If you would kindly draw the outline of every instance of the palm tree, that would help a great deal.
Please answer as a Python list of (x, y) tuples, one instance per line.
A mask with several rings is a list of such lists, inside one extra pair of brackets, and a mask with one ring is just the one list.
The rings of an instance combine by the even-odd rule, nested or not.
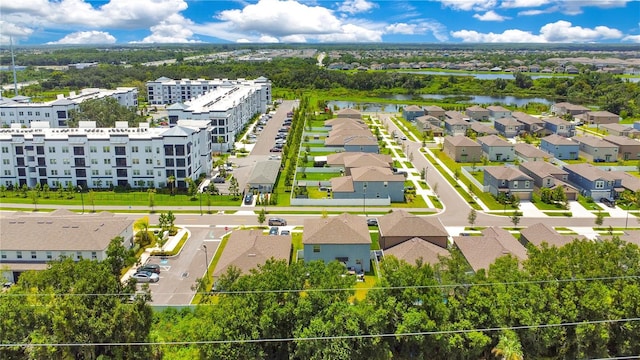
[(134, 230), (138, 233), (138, 240), (141, 247), (143, 247), (150, 244), (149, 229), (149, 220), (148, 216), (144, 216), (133, 223)]
[(170, 192), (173, 197), (174, 191), (175, 176), (172, 175), (167, 178), (168, 185), (169, 183), (170, 191)]
[(493, 348), (491, 352), (497, 357), (503, 360), (523, 360), (524, 358), (521, 344), (518, 337), (516, 333), (511, 330), (507, 330), (502, 334), (500, 335), (498, 344)]

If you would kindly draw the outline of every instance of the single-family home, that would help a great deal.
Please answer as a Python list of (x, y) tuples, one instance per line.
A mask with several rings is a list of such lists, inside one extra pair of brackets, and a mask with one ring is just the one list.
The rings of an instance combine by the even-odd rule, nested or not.
[(515, 155), (523, 161), (538, 162), (538, 161), (543, 162), (552, 157), (551, 155), (546, 152), (541, 150), (534, 146), (530, 144), (524, 143), (517, 143), (514, 147)]
[(606, 111), (589, 111), (584, 114), (582, 118), (586, 124), (610, 124), (619, 123), (620, 119), (619, 115)]
[(470, 123), (466, 121), (460, 113), (451, 111), (447, 111), (447, 115), (444, 121), (445, 125), (445, 130), (446, 134), (454, 136), (459, 135), (466, 135), (468, 128), (469, 130)]
[(423, 135), (421, 136), (425, 136), (442, 137), (444, 134), (444, 129), (438, 126), (436, 126), (429, 122), (421, 122), (424, 121), (420, 119), (416, 120), (416, 127)]
[(524, 131), (530, 134), (539, 134), (544, 133), (545, 126), (543, 120), (541, 119), (522, 112), (513, 112), (512, 117), (524, 125)]
[(612, 123), (610, 124), (604, 124), (600, 126), (600, 130), (605, 130), (609, 135), (622, 136), (633, 138), (640, 137), (640, 130), (637, 130), (630, 126), (618, 123)]
[(611, 175), (616, 178), (619, 178), (622, 188), (615, 188), (614, 190), (616, 193), (616, 199), (624, 190), (628, 190), (635, 193), (635, 192), (640, 191), (640, 178), (626, 172), (622, 171), (610, 171)]
[(483, 185), (489, 188), (489, 192), (496, 197), (500, 193), (505, 193), (526, 200), (531, 199), (531, 195), (533, 191), (533, 179), (515, 167), (511, 166), (489, 166), (484, 168), (484, 172)]
[(438, 106), (433, 105), (429, 105), (424, 108), (425, 114), (431, 116), (435, 117), (441, 120), (444, 120), (445, 116), (445, 110)]
[(595, 238), (600, 241), (611, 241), (614, 237), (625, 242), (632, 243), (640, 247), (640, 230), (634, 230), (624, 229), (621, 234), (617, 231), (615, 235), (599, 235)]
[(446, 249), (448, 245), (448, 232), (437, 217), (421, 216), (414, 215), (402, 210), (396, 210), (378, 218), (379, 242), (381, 249), (386, 250), (413, 238), (419, 238), (423, 240), (434, 244)]
[(622, 181), (620, 177), (615, 175), (611, 172), (603, 170), (600, 168), (587, 163), (579, 164), (567, 164), (563, 167), (568, 173), (568, 181), (580, 191), (583, 196), (590, 197), (597, 201), (603, 198), (612, 199), (616, 196), (614, 189), (622, 187)]
[(281, 164), (280, 161), (260, 161), (256, 162), (251, 172), (246, 186), (251, 190), (268, 193), (272, 192), (279, 173)]
[(339, 110), (336, 114), (337, 118), (341, 118), (362, 119), (362, 115), (361, 112), (352, 108), (347, 108)]
[(345, 175), (351, 175), (351, 168), (368, 166), (391, 167), (393, 163), (392, 157), (390, 155), (382, 154), (359, 152), (342, 152), (338, 153), (330, 154), (326, 157), (326, 164), (330, 167), (340, 167), (345, 169)]
[(623, 160), (640, 160), (640, 141), (624, 136), (620, 136), (608, 135), (602, 139), (618, 147), (618, 157)]
[(112, 239), (122, 237), (124, 246), (128, 248), (133, 247), (133, 220), (105, 212), (81, 215), (64, 209), (60, 209), (50, 213), (34, 215), (17, 213), (4, 216), (0, 218), (0, 242), (1, 266), (0, 273), (7, 281), (16, 282), (23, 272), (31, 270), (45, 270), (48, 262), (65, 257), (75, 260), (88, 259), (99, 261), (105, 260), (107, 256), (107, 249)]
[(571, 137), (575, 135), (575, 124), (569, 122), (563, 119), (556, 117), (551, 117), (543, 119), (545, 126), (545, 128), (549, 133), (567, 137)]
[(447, 156), (457, 162), (480, 162), (482, 158), (482, 146), (476, 142), (465, 136), (448, 136), (444, 138), (443, 146), (443, 150)]
[(409, 264), (426, 263), (433, 265), (436, 265), (440, 263), (440, 259), (444, 257), (450, 257), (450, 253), (448, 249), (436, 245), (419, 237), (414, 237), (390, 248), (383, 250), (384, 257), (392, 256)]
[(612, 143), (595, 136), (576, 136), (571, 139), (575, 141), (579, 144), (581, 154), (586, 158), (595, 162), (612, 162), (617, 161), (618, 155), (618, 146)]
[(403, 108), (403, 118), (408, 121), (413, 121), (418, 117), (425, 115), (424, 109), (416, 105), (410, 105)]
[(421, 124), (425, 124), (428, 123), (434, 126), (441, 127), (442, 128), (444, 116), (441, 120), (441, 118), (430, 115), (422, 115), (424, 116), (417, 117), (416, 120), (416, 125), (420, 131), (420, 128)]
[(391, 202), (404, 202), (404, 183), (405, 179), (404, 175), (396, 174), (388, 167), (370, 166), (351, 168), (351, 175), (336, 177), (331, 179), (332, 193), (334, 199), (356, 199), (360, 200), (368, 198), (376, 199), (381, 198), (385, 199), (389, 198)]
[(482, 230), (482, 236), (459, 236), (453, 237), (454, 243), (462, 253), (472, 269), (476, 272), (482, 269), (486, 271), (495, 260), (503, 256), (509, 255), (515, 257), (520, 263), (528, 258), (526, 248), (515, 239), (508, 231), (498, 227), (490, 227)]
[(568, 184), (568, 172), (551, 164), (546, 162), (539, 161), (537, 162), (524, 162), (519, 165), (519, 169), (524, 173), (533, 178), (534, 184), (534, 188), (544, 188), (555, 189), (561, 186), (568, 200), (576, 200), (578, 195), (578, 190), (572, 186)]
[(490, 116), (490, 114), (489, 110), (477, 105), (475, 105), (467, 108), (465, 112), (467, 116), (473, 120), (478, 121), (488, 121)]
[(515, 154), (514, 145), (499, 137), (495, 135), (486, 136), (477, 138), (477, 142), (482, 146), (482, 150), (484, 155), (488, 160), (493, 161), (513, 161), (515, 158)]
[(249, 274), (252, 269), (256, 269), (271, 259), (289, 261), (291, 250), (291, 236), (275, 235), (267, 235), (261, 230), (240, 230), (231, 232), (229, 242), (234, 246), (226, 246), (222, 252), (214, 271), (214, 277), (216, 278), (226, 273), (227, 269), (232, 266), (240, 270), (241, 274)]
[(337, 261), (345, 264), (347, 268), (366, 272), (370, 271), (370, 257), (371, 239), (365, 219), (359, 216), (344, 213), (337, 216), (330, 216), (326, 218), (313, 218), (305, 219), (302, 243), (304, 261), (307, 262), (320, 260), (326, 263)]
[(344, 150), (347, 152), (360, 152), (379, 153), (379, 145), (377, 140), (375, 136), (371, 135), (367, 136), (363, 135), (352, 135), (344, 138)]
[(494, 126), (500, 135), (508, 138), (512, 138), (518, 136), (524, 129), (524, 125), (515, 119), (509, 117), (501, 118), (494, 121)]
[(353, 128), (368, 129), (367, 124), (362, 120), (358, 118), (358, 119), (346, 117), (338, 117), (324, 121), (324, 126), (333, 129), (342, 126), (348, 125), (349, 126), (344, 128)]
[(586, 107), (566, 102), (559, 102), (561, 103), (556, 103), (551, 106), (551, 112), (557, 114), (555, 115), (561, 116), (567, 114), (574, 116), (588, 112), (590, 109)]
[(478, 136), (498, 135), (498, 131), (494, 128), (484, 123), (478, 122), (473, 122), (470, 124), (469, 131)]
[(487, 109), (489, 112), (489, 116), (490, 118), (495, 120), (503, 118), (511, 118), (512, 114), (511, 110), (509, 110), (501, 106), (488, 106)]
[(520, 231), (521, 236), (520, 239), (523, 244), (532, 244), (533, 246), (540, 247), (544, 243), (545, 243), (552, 247), (561, 247), (576, 240), (582, 241), (588, 239), (582, 235), (562, 235), (545, 223), (536, 223)]
[(552, 134), (541, 139), (540, 149), (552, 155), (556, 158), (562, 160), (577, 160), (579, 157), (579, 144), (565, 137), (556, 134)]

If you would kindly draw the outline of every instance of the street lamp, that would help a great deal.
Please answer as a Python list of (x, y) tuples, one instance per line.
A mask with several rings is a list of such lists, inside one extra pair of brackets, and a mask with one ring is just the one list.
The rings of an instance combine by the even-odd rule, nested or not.
[(81, 195), (82, 209), (82, 214), (84, 214), (84, 205), (83, 194), (83, 190), (82, 186), (78, 185), (78, 190)]
[(203, 214), (202, 205), (202, 191), (200, 191), (199, 194), (200, 210), (200, 216), (204, 215)]
[(363, 186), (363, 210), (365, 217), (367, 216), (366, 211), (366, 194), (367, 186), (366, 182)]
[(205, 252), (205, 267), (207, 276), (208, 278), (208, 250), (205, 244), (202, 245), (202, 246)]

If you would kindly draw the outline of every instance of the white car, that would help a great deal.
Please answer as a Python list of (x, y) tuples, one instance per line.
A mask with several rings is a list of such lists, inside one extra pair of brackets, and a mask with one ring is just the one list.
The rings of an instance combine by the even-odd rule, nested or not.
[(132, 278), (137, 280), (137, 282), (142, 283), (154, 283), (159, 281), (159, 276), (158, 274), (147, 271), (141, 271), (137, 272), (131, 276)]

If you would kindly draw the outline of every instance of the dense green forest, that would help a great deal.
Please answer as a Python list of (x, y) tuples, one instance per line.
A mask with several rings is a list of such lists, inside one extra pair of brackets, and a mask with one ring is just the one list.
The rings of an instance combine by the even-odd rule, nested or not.
[(154, 67), (140, 66), (127, 67), (112, 65), (104, 65), (80, 70), (52, 71), (40, 84), (28, 87), (22, 93), (29, 96), (38, 96), (44, 92), (60, 89), (79, 89), (87, 87), (113, 88), (119, 86), (137, 86), (140, 91), (141, 102), (145, 102), (146, 92), (145, 82), (164, 76), (177, 79), (186, 78), (245, 78), (249, 79), (265, 76), (272, 81), (275, 95), (289, 94), (297, 96), (306, 91), (313, 91), (321, 98), (334, 101), (340, 93), (347, 92), (355, 96), (370, 97), (393, 94), (496, 95), (534, 96), (547, 98), (553, 101), (565, 101), (594, 106), (619, 114), (624, 118), (640, 116), (640, 84), (627, 81), (609, 74), (593, 72), (586, 72), (571, 78), (558, 77), (534, 79), (522, 74), (516, 74), (513, 80), (482, 80), (464, 76), (423, 75), (394, 71), (375, 71), (357, 72), (335, 71), (318, 67), (314, 59), (291, 58), (262, 62), (181, 63)]
[[(287, 264), (283, 261), (270, 261), (246, 276), (231, 268), (218, 280), (215, 293), (205, 295), (203, 304), (191, 309), (156, 312), (152, 320), (143, 296), (131, 303), (123, 300), (109, 267), (89, 260), (53, 262), (49, 270), (24, 275), (11, 290), (0, 295), (0, 357), (4, 359), (43, 359), (74, 358), (129, 359), (138, 358), (169, 359), (468, 359), (492, 358), (492, 353), (515, 359), (565, 359), (637, 356), (640, 352), (640, 260), (640, 249), (635, 245), (614, 241), (576, 241), (561, 248), (529, 248), (529, 259), (522, 264), (508, 255), (499, 259), (486, 271), (472, 273), (462, 255), (454, 249), (450, 258), (443, 258), (437, 266), (421, 263), (411, 265), (389, 257), (381, 261), (378, 281), (364, 296), (354, 297), (355, 276), (344, 276), (344, 268), (336, 262), (326, 265), (319, 262)], [(56, 347), (41, 344), (64, 344)]]

